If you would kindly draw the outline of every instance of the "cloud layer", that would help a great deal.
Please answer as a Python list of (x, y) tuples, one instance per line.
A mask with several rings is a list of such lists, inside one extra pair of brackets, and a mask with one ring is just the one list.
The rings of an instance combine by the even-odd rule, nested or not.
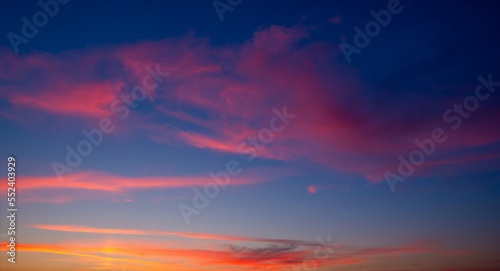
[[(343, 65), (338, 59), (341, 53), (334, 44), (314, 41), (310, 38), (311, 30), (303, 26), (292, 27), (272, 26), (255, 31), (253, 38), (242, 44), (227, 46), (212, 46), (209, 39), (197, 37), (192, 33), (180, 37), (64, 52), (56, 55), (38, 52), (23, 56), (14, 55), (6, 48), (1, 49), (0, 98), (8, 102), (9, 113), (2, 113), (4, 117), (20, 120), (28, 113), (39, 112), (58, 119), (95, 121), (105, 117), (118, 118), (127, 115), (127, 124), (117, 121), (116, 136), (129, 135), (140, 129), (158, 144), (186, 145), (228, 153), (251, 152), (237, 147), (249, 137), (256, 137), (261, 129), (268, 128), (273, 108), (281, 109), (286, 106), (289, 113), (297, 115), (284, 132), (276, 134), (273, 143), (258, 151), (258, 157), (292, 162), (307, 161), (317, 163), (332, 170), (358, 174), (373, 182), (380, 182), (385, 169), (395, 170), (398, 155), (406, 155), (415, 147), (413, 140), (427, 138), (435, 127), (445, 127), (449, 133), (449, 139), (439, 147), (439, 152), (420, 168), (418, 174), (436, 173), (436, 165), (446, 165), (459, 169), (466, 164), (487, 160), (499, 160), (496, 148), (485, 151), (484, 147), (496, 145), (500, 136), (500, 128), (490, 125), (500, 110), (486, 101), (458, 131), (451, 131), (441, 116), (452, 104), (462, 102), (465, 91), (442, 96), (408, 93), (404, 96), (394, 96), (384, 88), (365, 84), (354, 67)], [(127, 110), (112, 110), (113, 101), (129, 93), (134, 86), (141, 85), (147, 69), (157, 65), (171, 74), (157, 87), (147, 93), (149, 99)], [(473, 93), (476, 85), (455, 86)], [(460, 154), (468, 159), (449, 159)], [(433, 110), (421, 108), (422, 103)], [(492, 170), (488, 167), (479, 170)]]

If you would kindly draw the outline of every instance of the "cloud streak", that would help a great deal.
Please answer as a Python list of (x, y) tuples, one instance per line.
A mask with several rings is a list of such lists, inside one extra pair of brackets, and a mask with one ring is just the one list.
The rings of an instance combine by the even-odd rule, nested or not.
[(201, 233), (187, 233), (153, 230), (131, 229), (112, 229), (96, 228), (77, 225), (27, 225), (27, 227), (46, 230), (62, 232), (78, 232), (83, 233), (106, 234), (135, 235), (169, 236), (174, 236), (195, 239), (205, 239), (220, 240), (233, 241), (256, 242), (270, 243), (305, 246), (317, 246), (317, 243), (294, 240), (262, 238), (253, 238), (249, 237)]
[[(190, 176), (171, 176), (165, 177), (161, 176), (145, 177), (124, 177), (97, 171), (95, 172), (86, 172), (70, 174), (65, 177), (64, 181), (60, 181), (56, 176), (43, 177), (27, 176), (23, 176), (23, 181), (16, 184), (28, 197), (22, 203), (45, 202), (62, 203), (94, 198), (111, 199), (118, 196), (123, 197), (138, 191), (160, 189), (188, 188), (196, 186), (202, 186), (212, 181), (210, 175)], [(264, 171), (260, 173), (253, 171), (234, 177), (229, 185), (237, 186), (240, 185), (253, 185), (271, 181), (282, 173), (278, 172)], [(7, 183), (2, 183), (0, 187), (7, 190)], [(130, 201), (134, 199), (127, 198), (123, 201)], [(45, 195), (46, 191), (50, 195)]]
[[(26, 252), (49, 253), (64, 256), (71, 256), (81, 258), (73, 263), (81, 264), (81, 268), (112, 266), (128, 266), (129, 269), (134, 270), (147, 268), (149, 270), (164, 270), (167, 266), (178, 270), (198, 270), (202, 268), (214, 268), (228, 270), (236, 269), (241, 270), (289, 270), (297, 267), (302, 268), (302, 264), (310, 262), (314, 259), (315, 249), (292, 244), (274, 244), (257, 247), (249, 247), (238, 245), (223, 246), (216, 249), (196, 249), (170, 248), (158, 242), (147, 242), (127, 240), (97, 241), (88, 240), (84, 243), (67, 242), (63, 245), (59, 244), (33, 244), (27, 243), (19, 244), (19, 249)], [(315, 262), (318, 267), (351, 266), (368, 263), (383, 256), (400, 256), (416, 254), (433, 255), (467, 255), (469, 252), (440, 250), (435, 244), (415, 244), (397, 247), (360, 248), (356, 247), (335, 247), (331, 256)], [(2, 251), (6, 250), (6, 243), (2, 243)]]

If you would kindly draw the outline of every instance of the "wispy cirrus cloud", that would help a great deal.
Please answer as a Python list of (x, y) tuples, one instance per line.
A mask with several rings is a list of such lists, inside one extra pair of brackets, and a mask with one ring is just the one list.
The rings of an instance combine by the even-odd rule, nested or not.
[[(117, 197), (122, 197), (124, 201), (134, 201), (128, 196), (139, 191), (161, 189), (188, 188), (204, 185), (214, 180), (208, 175), (188, 176), (162, 176), (140, 177), (126, 177), (97, 171), (95, 172), (85, 172), (70, 174), (65, 177), (64, 181), (60, 181), (56, 176), (39, 177), (33, 176), (23, 176), (23, 182), (19, 182), (16, 186), (23, 190), (27, 198), (22, 203), (44, 202), (59, 203), (71, 202), (88, 199), (104, 199), (108, 200)], [(242, 174), (233, 178), (228, 185), (253, 185), (271, 181), (283, 174), (289, 174), (279, 170), (264, 170), (260, 172), (249, 170), (246, 174)], [(7, 189), (7, 183), (3, 183), (0, 187)]]
[(188, 233), (154, 230), (132, 229), (114, 229), (96, 228), (77, 225), (28, 225), (25, 227), (62, 232), (78, 232), (83, 233), (106, 234), (133, 235), (171, 236), (195, 239), (205, 239), (220, 240), (233, 241), (256, 242), (284, 244), (307, 246), (316, 246), (319, 244), (312, 242), (308, 242), (297, 240), (262, 238), (258, 238), (239, 236), (235, 236), (218, 234), (196, 233)]
[[(270, 145), (257, 153), (259, 157), (293, 162), (305, 160), (320, 164), (333, 170), (359, 174), (373, 182), (380, 182), (382, 173), (395, 162), (398, 155), (414, 149), (413, 139), (428, 137), (433, 128), (442, 126), (442, 114), (452, 103), (459, 102), (463, 92), (447, 93), (438, 97), (415, 94), (393, 97), (390, 102), (383, 100), (396, 92), (403, 93), (404, 89), (394, 90), (384, 86), (377, 87), (364, 82), (354, 67), (346, 66), (335, 60), (342, 54), (334, 44), (311, 40), (311, 30), (304, 26), (299, 25), (294, 27), (272, 26), (260, 29), (246, 42), (223, 47), (213, 46), (209, 39), (197, 37), (192, 33), (180, 37), (71, 51), (58, 54), (34, 53), (23, 56), (12, 55), (6, 48), (0, 50), (2, 67), (12, 67), (0, 69), (0, 78), (4, 83), (0, 89), (0, 95), (12, 109), (4, 117), (16, 118), (23, 115), (24, 110), (35, 110), (51, 116), (72, 119), (96, 119), (100, 116), (114, 114), (110, 104), (113, 99), (120, 99), (122, 92), (140, 83), (145, 73), (144, 67), (159, 63), (163, 70), (171, 72), (166, 81), (149, 93), (148, 110), (136, 110), (127, 123), (117, 123), (117, 136), (127, 135), (137, 130), (143, 131), (153, 140), (160, 144), (183, 145), (229, 153), (241, 153), (237, 145), (249, 136), (254, 136), (263, 126), (267, 128), (272, 109), (287, 106), (290, 112), (299, 115), (288, 128)], [(484, 147), (499, 144), (500, 128), (490, 126), (491, 121), (500, 111), (490, 104), (485, 104), (470, 122), (440, 147), (440, 154), (432, 157), (432, 164), (442, 163), (450, 167), (463, 168), (463, 163), (450, 161), (447, 156), (469, 151), (475, 151), (484, 154)], [(475, 84), (457, 85), (452, 88), (474, 90)], [(475, 155), (476, 161), (497, 159), (488, 155)], [(424, 175), (432, 169), (430, 164), (418, 170)]]

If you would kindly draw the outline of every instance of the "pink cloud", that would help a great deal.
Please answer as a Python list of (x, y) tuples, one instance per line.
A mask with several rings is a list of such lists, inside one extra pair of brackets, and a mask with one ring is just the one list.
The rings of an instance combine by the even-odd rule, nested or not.
[(311, 185), (307, 187), (307, 188), (309, 192), (309, 193), (316, 194), (318, 189), (318, 187), (314, 185)]
[[(82, 172), (82, 173), (67, 174), (62, 182), (55, 176), (43, 177), (23, 176), (23, 182), (16, 183), (16, 186), (23, 190), (27, 197), (24, 203), (45, 202), (63, 204), (61, 203), (71, 202), (88, 199), (110, 199), (110, 202), (116, 203), (121, 202), (135, 202), (129, 196), (135, 192), (143, 190), (183, 188), (188, 188), (196, 186), (202, 186), (215, 181), (208, 175), (192, 176), (127, 177), (114, 175), (102, 172)], [(249, 185), (262, 183), (271, 181), (283, 174), (291, 174), (278, 170), (268, 170), (264, 168), (262, 171), (249, 170), (237, 176), (233, 176), (229, 185)], [(0, 187), (7, 190), (7, 183), (2, 183)]]
[[(272, 26), (259, 29), (252, 38), (242, 44), (220, 47), (212, 46), (209, 39), (197, 37), (192, 33), (179, 37), (92, 49), (70, 51), (59, 54), (35, 53), (21, 57), (13, 55), (5, 49), (0, 50), (2, 67), (12, 67), (0, 69), (0, 78), (7, 83), (0, 88), (0, 98), (8, 101), (14, 110), (1, 115), (10, 118), (23, 115), (26, 110), (73, 119), (78, 118), (95, 120), (115, 113), (110, 110), (110, 103), (124, 91), (129, 91), (134, 86), (139, 84), (146, 73), (145, 67), (159, 65), (171, 74), (157, 88), (149, 92), (148, 106), (155, 111), (151, 113), (131, 113), (127, 123), (117, 123), (117, 136), (126, 136), (140, 129), (157, 143), (185, 145), (229, 153), (240, 153), (239, 144), (250, 136), (256, 136), (261, 129), (268, 128), (273, 108), (281, 109), (285, 106), (297, 117), (264, 148), (255, 154), (262, 158), (284, 160), (289, 162), (310, 161), (336, 171), (359, 174), (371, 182), (381, 182), (381, 173), (397, 164), (397, 155), (409, 153), (414, 148), (413, 139), (428, 137), (434, 128), (444, 126), (440, 111), (435, 115), (428, 114), (411, 99), (418, 99), (419, 103), (442, 107), (444, 112), (449, 104), (461, 100), (455, 99), (437, 101), (426, 97), (412, 97), (394, 101), (407, 106), (382, 106), (370, 98), (369, 87), (363, 83), (355, 68), (335, 63), (341, 52), (334, 44), (312, 41), (307, 27), (300, 26), (292, 27)], [(486, 105), (474, 115), (475, 120), (464, 124), (457, 133), (449, 135), (449, 140), (439, 146), (441, 152), (432, 157), (433, 163), (419, 169), (423, 175), (427, 174), (433, 165), (448, 164), (453, 167), (463, 163), (450, 160), (447, 156), (497, 143), (500, 137), (500, 128), (491, 126), (494, 117), (500, 113), (500, 109)], [(496, 159), (496, 154), (474, 156), (480, 161)], [(333, 22), (341, 20), (334, 16)], [(470, 86), (471, 93), (475, 86)]]

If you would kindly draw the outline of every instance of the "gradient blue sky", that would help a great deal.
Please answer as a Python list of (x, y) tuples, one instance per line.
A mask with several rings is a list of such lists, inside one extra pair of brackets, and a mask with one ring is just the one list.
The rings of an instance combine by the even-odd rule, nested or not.
[[(320, 270), (370, 271), (375, 270), (485, 271), (500, 270), (500, 178), (500, 129), (498, 125), (500, 95), (482, 86), (481, 93), (490, 95), (454, 129), (457, 119), (447, 121), (442, 114), (474, 93), (482, 78), (500, 81), (498, 4), (492, 1), (401, 1), (402, 12), (392, 15), (390, 23), (348, 62), (340, 46), (343, 42), (354, 46), (355, 27), (364, 28), (373, 18), (369, 11), (387, 9), (388, 1), (243, 1), (220, 20), (211, 1), (71, 1), (60, 9), (16, 55), (7, 37), (10, 31), (21, 35), (22, 17), (31, 18), (41, 7), (34, 1), (1, 1), (0, 32), (3, 38), (0, 47), (0, 146), (1, 156), (0, 171), (6, 177), (8, 155), (17, 157), (18, 191), (18, 263), (6, 262), (6, 181), (1, 184), (1, 270), (292, 270), (305, 263), (316, 263)], [(434, 128), (442, 128), (448, 138), (403, 182), (397, 183), (393, 193), (385, 180), (387, 171), (398, 173), (399, 155), (406, 157), (417, 148), (413, 140), (430, 138)], [(179, 209), (183, 204), (193, 206), (194, 189), (201, 189), (212, 180), (208, 172), (220, 172), (234, 159), (243, 170), (187, 224)], [(65, 163), (66, 145), (75, 148), (84, 137), (81, 131), (94, 129), (107, 117), (115, 127), (72, 172), (57, 178), (52, 162)], [(142, 83), (149, 67), (170, 73), (123, 117), (112, 109), (113, 102)], [(270, 126), (269, 121), (285, 108), (296, 116), (248, 163), (250, 148), (242, 152), (237, 146)], [(325, 241), (329, 235), (331, 243), (320, 248), (327, 256), (319, 258), (314, 255), (320, 237)]]

